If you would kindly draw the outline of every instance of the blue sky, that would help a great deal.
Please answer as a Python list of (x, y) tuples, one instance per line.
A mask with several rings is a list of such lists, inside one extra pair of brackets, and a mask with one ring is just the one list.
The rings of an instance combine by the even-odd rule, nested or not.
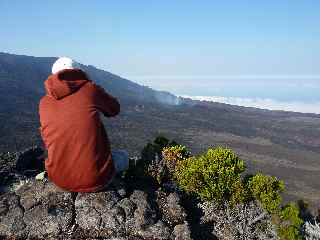
[(38, 1), (1, 0), (0, 5), (1, 12), (0, 19), (1, 24), (0, 51), (37, 56), (70, 56), (83, 63), (96, 66), (152, 87), (171, 91), (178, 94), (259, 98), (271, 98), (287, 101), (320, 101), (320, 1), (297, 0), (241, 1), (171, 1), (167, 0), (157, 1), (97, 1), (72, 0)]

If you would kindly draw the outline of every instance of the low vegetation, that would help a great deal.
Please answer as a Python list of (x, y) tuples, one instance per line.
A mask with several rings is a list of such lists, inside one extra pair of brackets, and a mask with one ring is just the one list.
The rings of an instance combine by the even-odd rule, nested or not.
[[(215, 149), (209, 149), (206, 154), (196, 157), (191, 157), (179, 162), (176, 169), (175, 175), (179, 186), (187, 192), (195, 194), (205, 201), (210, 201), (214, 200), (216, 203), (221, 204), (225, 201), (229, 202), (233, 205), (239, 202), (242, 202), (245, 195), (245, 190), (241, 180), (241, 174), (245, 169), (244, 162), (240, 159), (229, 149), (217, 148)], [(171, 149), (164, 149), (168, 152)]]
[(230, 149), (218, 147), (208, 149), (206, 153), (198, 156), (192, 156), (186, 147), (170, 141), (163, 137), (158, 137), (155, 141), (146, 145), (142, 152), (141, 160), (138, 165), (140, 176), (151, 177), (160, 186), (171, 184), (175, 186), (186, 194), (194, 197), (200, 200), (200, 207), (203, 212), (203, 222), (212, 224), (216, 236), (223, 236), (227, 228), (234, 239), (240, 239), (248, 237), (255, 239), (282, 239), (286, 240), (297, 239), (302, 239), (302, 228), (310, 229), (319, 227), (310, 223), (303, 225), (303, 221), (299, 213), (299, 209), (293, 202), (283, 206), (282, 201), (281, 194), (285, 189), (285, 183), (273, 176), (266, 175), (259, 173), (250, 176), (244, 175), (246, 169), (245, 162), (237, 156), (237, 154)]
[(264, 175), (260, 173), (257, 174), (251, 177), (248, 182), (246, 186), (247, 191), (249, 192), (249, 196), (254, 198), (258, 200), (266, 210), (270, 213), (277, 213), (281, 204), (282, 199), (281, 198), (280, 194), (284, 189), (284, 182), (280, 180), (273, 176)]
[(300, 234), (300, 228), (303, 223), (303, 221), (299, 216), (299, 211), (295, 204), (291, 203), (284, 206), (281, 210), (279, 215), (278, 215), (280, 218), (278, 223), (278, 232), (281, 239), (302, 239), (302, 237)]

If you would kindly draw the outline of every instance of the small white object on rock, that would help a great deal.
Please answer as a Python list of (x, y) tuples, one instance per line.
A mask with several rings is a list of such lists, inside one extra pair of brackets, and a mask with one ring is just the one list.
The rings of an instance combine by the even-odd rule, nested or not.
[(45, 179), (45, 177), (46, 171), (44, 171), (36, 175), (35, 179), (39, 181), (41, 181)]

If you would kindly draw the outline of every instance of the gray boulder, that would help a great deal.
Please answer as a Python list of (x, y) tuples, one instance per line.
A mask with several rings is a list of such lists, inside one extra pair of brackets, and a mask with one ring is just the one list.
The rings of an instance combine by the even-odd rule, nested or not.
[(116, 236), (125, 234), (124, 222), (125, 218), (125, 214), (124, 210), (116, 205), (120, 200), (119, 195), (114, 191), (105, 191), (107, 192), (91, 193), (82, 193), (77, 195), (75, 202), (75, 207), (76, 223), (80, 228), (85, 230), (93, 235), (102, 235), (106, 237)]
[(172, 193), (167, 194), (163, 191), (157, 191), (157, 202), (159, 206), (159, 208), (165, 222), (166, 222), (170, 225), (174, 226), (178, 224), (182, 224), (186, 221), (186, 217), (187, 215), (184, 209), (180, 204), (180, 199), (178, 194), (174, 192)]
[(66, 193), (59, 189), (49, 182), (38, 182), (30, 180), (15, 192), (4, 194), (0, 196), (0, 204), (1, 208), (0, 215), (0, 235), (5, 236), (9, 236), (14, 235), (19, 237), (42, 238), (47, 238), (56, 236), (63, 232), (67, 232), (72, 224), (73, 211), (73, 202), (71, 197), (71, 193)]

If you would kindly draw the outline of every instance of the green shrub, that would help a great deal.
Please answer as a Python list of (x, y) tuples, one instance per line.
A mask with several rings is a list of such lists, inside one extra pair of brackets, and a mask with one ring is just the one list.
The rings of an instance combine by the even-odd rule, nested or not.
[(279, 215), (279, 219), (280, 221), (278, 225), (278, 231), (280, 238), (280, 239), (287, 240), (291, 240), (302, 239), (301, 235), (300, 234), (300, 228), (303, 222), (303, 221), (299, 216), (299, 210), (295, 204), (291, 203), (283, 207)]
[(280, 194), (284, 189), (284, 183), (275, 177), (266, 175), (259, 173), (255, 175), (247, 175), (242, 180), (241, 175), (245, 169), (245, 164), (232, 150), (220, 147), (213, 149), (208, 149), (207, 153), (196, 157), (192, 156), (185, 146), (180, 145), (161, 136), (155, 139), (152, 143), (148, 143), (141, 152), (141, 159), (135, 167), (128, 172), (132, 175), (139, 178), (144, 177), (148, 177), (144, 181), (150, 184), (149, 179), (158, 185), (168, 182), (176, 182), (180, 188), (187, 192), (195, 195), (204, 201), (214, 201), (219, 207), (226, 202), (232, 206), (241, 203), (249, 204), (254, 200), (258, 200), (263, 208), (271, 215), (273, 224), (278, 227), (278, 234), (280, 238), (286, 240), (301, 239), (299, 232), (301, 226), (303, 222), (299, 215), (299, 209), (293, 204), (289, 204), (282, 208), (280, 207), (282, 199)]
[(180, 187), (190, 193), (194, 193), (203, 200), (208, 201), (214, 200), (216, 203), (221, 204), (226, 200), (233, 204), (243, 201), (244, 195), (244, 187), (241, 180), (241, 174), (245, 169), (244, 163), (231, 149), (218, 148), (214, 149), (209, 149), (206, 154), (196, 157), (192, 157), (179, 162), (176, 167), (175, 176)]
[(190, 153), (185, 146), (179, 145), (175, 145), (173, 146), (169, 146), (164, 148), (162, 152), (163, 162), (160, 164), (164, 164), (165, 168), (166, 168), (167, 178), (171, 180), (174, 180), (176, 167), (180, 162), (185, 160), (189, 158), (191, 155)]
[(190, 154), (186, 147), (181, 145), (170, 145), (163, 148), (161, 158), (158, 159), (158, 161), (155, 161), (150, 164), (147, 169), (147, 173), (157, 181), (159, 185), (169, 181), (172, 182), (174, 181), (174, 175), (177, 163), (189, 157), (191, 155)]
[(167, 162), (178, 162), (186, 159), (190, 157), (191, 155), (190, 153), (185, 146), (181, 145), (176, 145), (174, 146), (169, 146), (164, 148), (162, 152), (162, 155)]
[(270, 213), (274, 213), (278, 211), (280, 209), (280, 205), (282, 200), (280, 194), (284, 189), (284, 185), (283, 181), (279, 180), (275, 177), (261, 174), (259, 173), (252, 177), (248, 182), (246, 188), (247, 186), (247, 191), (256, 199), (261, 202), (262, 206)]

